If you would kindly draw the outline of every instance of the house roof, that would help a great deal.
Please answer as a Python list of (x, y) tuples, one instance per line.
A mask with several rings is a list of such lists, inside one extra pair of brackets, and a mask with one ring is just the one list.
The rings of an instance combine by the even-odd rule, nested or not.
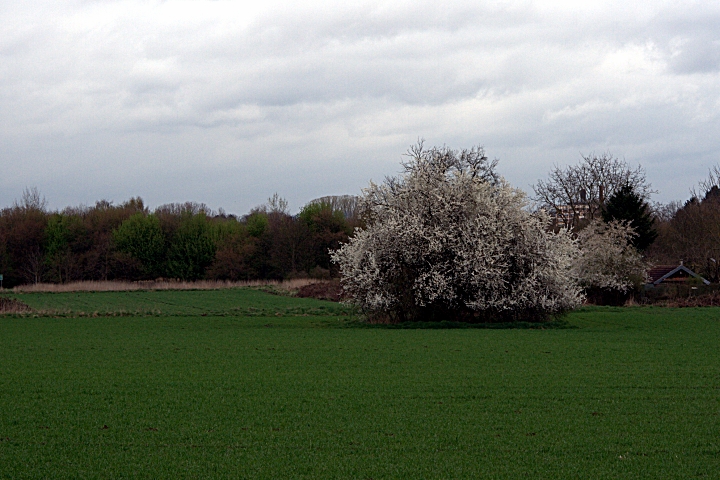
[(699, 279), (706, 285), (710, 284), (710, 282), (683, 265), (660, 265), (654, 267), (648, 271), (649, 283), (657, 285), (670, 278), (677, 275), (680, 276), (691, 276)]

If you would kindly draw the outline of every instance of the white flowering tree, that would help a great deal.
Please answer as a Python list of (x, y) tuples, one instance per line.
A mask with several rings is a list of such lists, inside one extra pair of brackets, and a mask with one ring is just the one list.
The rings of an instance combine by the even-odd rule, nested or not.
[(595, 221), (578, 233), (578, 241), (580, 248), (580, 254), (575, 264), (575, 274), (583, 288), (588, 291), (605, 292), (615, 296), (621, 299), (628, 292), (639, 287), (646, 279), (647, 266), (638, 250), (632, 246), (632, 241), (636, 234), (627, 222), (614, 221), (607, 223)]
[(547, 231), (548, 219), (543, 212), (529, 213), (524, 193), (511, 187), (493, 172), (497, 161), (489, 162), (480, 147), (458, 152), (447, 148), (424, 149), (420, 143), (408, 151), (409, 161), (403, 164), (404, 173), (379, 185), (371, 183), (360, 198), (360, 210), (366, 218), (366, 228), (356, 230), (355, 236), (332, 255), (333, 261), (339, 264), (345, 293), (350, 300), (375, 321), (397, 322), (427, 320), (500, 321), (517, 320), (540, 321), (575, 307), (583, 299), (571, 271), (577, 248), (567, 232), (554, 233)]

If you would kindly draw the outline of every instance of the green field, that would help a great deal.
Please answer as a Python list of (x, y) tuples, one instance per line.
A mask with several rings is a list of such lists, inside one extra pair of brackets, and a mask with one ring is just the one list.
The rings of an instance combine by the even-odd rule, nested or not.
[(566, 317), (572, 328), (540, 330), (516, 329), (389, 329), (356, 327), (344, 307), (326, 302), (277, 296), (249, 290), (56, 294), (26, 294), (14, 296), (46, 314), (0, 316), (0, 477), (12, 478), (386, 478), (719, 478), (720, 468), (720, 309), (585, 308)]
[(154, 316), (266, 316), (341, 315), (350, 313), (350, 309), (337, 303), (297, 298), (280, 295), (271, 295), (260, 290), (247, 288), (243, 289), (169, 291), (90, 292), (73, 293), (16, 294), (11, 296), (48, 315), (79, 316), (107, 315)]

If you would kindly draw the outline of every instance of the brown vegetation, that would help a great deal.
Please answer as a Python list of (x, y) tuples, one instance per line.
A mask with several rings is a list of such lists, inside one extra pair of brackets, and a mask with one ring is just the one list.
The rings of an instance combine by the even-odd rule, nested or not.
[(16, 299), (4, 297), (0, 297), (0, 314), (24, 313), (31, 312), (32, 308), (20, 301)]
[(160, 279), (147, 281), (81, 281), (62, 284), (42, 283), (16, 286), (11, 290), (18, 293), (45, 292), (84, 292), (154, 290), (212, 290), (233, 288), (271, 286), (291, 292), (318, 281), (306, 278), (297, 278), (283, 281), (276, 280), (230, 281), (212, 280), (184, 281)]
[(658, 238), (647, 252), (655, 263), (677, 265), (680, 261), (711, 282), (716, 283), (720, 281), (720, 196), (716, 190), (707, 193), (703, 199), (693, 198), (675, 212), (669, 220), (662, 222), (657, 222)]
[(708, 294), (693, 296), (665, 301), (663, 304), (669, 307), (697, 307), (720, 306), (720, 292), (716, 291)]
[[(103, 200), (90, 207), (83, 206), (52, 212), (36, 190), (27, 190), (21, 202), (0, 210), (0, 270), (6, 287), (35, 284), (73, 284), (60, 290), (69, 291), (79, 288), (104, 289), (147, 288), (134, 283), (139, 281), (150, 282), (159, 277), (188, 281), (202, 280), (250, 284), (255, 281), (279, 281), (294, 278), (332, 276), (338, 273), (330, 261), (329, 251), (347, 240), (359, 222), (357, 218), (346, 216), (345, 211), (354, 212), (345, 202), (332, 202), (334, 196), (311, 202), (297, 215), (288, 214), (286, 202), (275, 195), (268, 203), (241, 217), (213, 212), (205, 204), (189, 203), (163, 205), (151, 212), (138, 197), (118, 205)], [(131, 282), (121, 288), (117, 282), (102, 287), (104, 281)], [(43, 285), (35, 288), (46, 291), (51, 288)], [(176, 282), (168, 288), (178, 288), (180, 283)], [(89, 285), (85, 281), (97, 282)]]
[(304, 298), (313, 298), (321, 300), (326, 300), (338, 302), (342, 299), (343, 295), (342, 287), (339, 279), (335, 279), (328, 281), (316, 281), (313, 283), (306, 284), (298, 289), (296, 296)]

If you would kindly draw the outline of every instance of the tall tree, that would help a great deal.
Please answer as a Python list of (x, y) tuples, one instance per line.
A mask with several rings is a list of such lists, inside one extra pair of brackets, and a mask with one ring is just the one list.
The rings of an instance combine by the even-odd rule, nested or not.
[(5, 278), (4, 285), (8, 287), (23, 283), (37, 283), (44, 280), (45, 264), (43, 249), (45, 241), (45, 231), (48, 220), (48, 214), (45, 209), (47, 204), (45, 198), (41, 196), (36, 188), (24, 190), (21, 202), (16, 202), (12, 207), (4, 209), (0, 213), (0, 250), (3, 272)]
[(676, 263), (681, 261), (713, 283), (720, 282), (720, 165), (710, 168), (709, 177), (700, 182), (697, 188), (693, 190), (693, 197), (687, 201), (668, 218), (658, 224), (659, 237), (648, 251), (650, 258), (657, 263)]
[(603, 222), (608, 223), (615, 221), (626, 222), (634, 230), (636, 235), (632, 239), (631, 244), (640, 251), (646, 250), (654, 241), (657, 237), (657, 233), (653, 226), (654, 220), (648, 205), (639, 194), (634, 191), (633, 187), (629, 185), (625, 185), (617, 190), (607, 201), (603, 209), (602, 214)]
[(215, 256), (217, 246), (215, 233), (210, 222), (203, 211), (194, 215), (189, 212), (184, 213), (168, 248), (166, 270), (171, 277), (187, 280), (197, 280), (203, 277), (206, 269), (211, 265)]
[(143, 273), (146, 278), (152, 278), (160, 275), (163, 270), (166, 250), (166, 245), (162, 230), (157, 216), (153, 214), (136, 213), (122, 223), (114, 233), (113, 237), (118, 250), (129, 255), (141, 263)]
[(72, 215), (53, 213), (49, 218), (45, 233), (45, 241), (44, 248), (46, 259), (46, 264), (50, 267), (51, 279), (60, 283), (70, 280), (70, 271), (74, 264), (74, 257), (71, 245), (77, 236), (81, 238), (87, 234), (82, 227), (82, 219), (77, 215)]
[(352, 231), (342, 210), (333, 208), (330, 203), (308, 203), (298, 215), (298, 221), (305, 225), (309, 232), (310, 242), (307, 248), (311, 256), (311, 268), (318, 267), (329, 272), (334, 265), (331, 265), (330, 256), (330, 251), (338, 249), (342, 243), (347, 242)]
[(646, 179), (645, 170), (640, 166), (633, 168), (625, 161), (617, 158), (608, 153), (597, 155), (582, 156), (580, 163), (563, 168), (555, 165), (547, 180), (540, 180), (532, 187), (535, 194), (534, 199), (542, 207), (554, 214), (558, 223), (562, 226), (575, 229), (600, 218), (605, 201), (623, 186), (628, 185), (642, 198), (646, 199), (654, 192)]

